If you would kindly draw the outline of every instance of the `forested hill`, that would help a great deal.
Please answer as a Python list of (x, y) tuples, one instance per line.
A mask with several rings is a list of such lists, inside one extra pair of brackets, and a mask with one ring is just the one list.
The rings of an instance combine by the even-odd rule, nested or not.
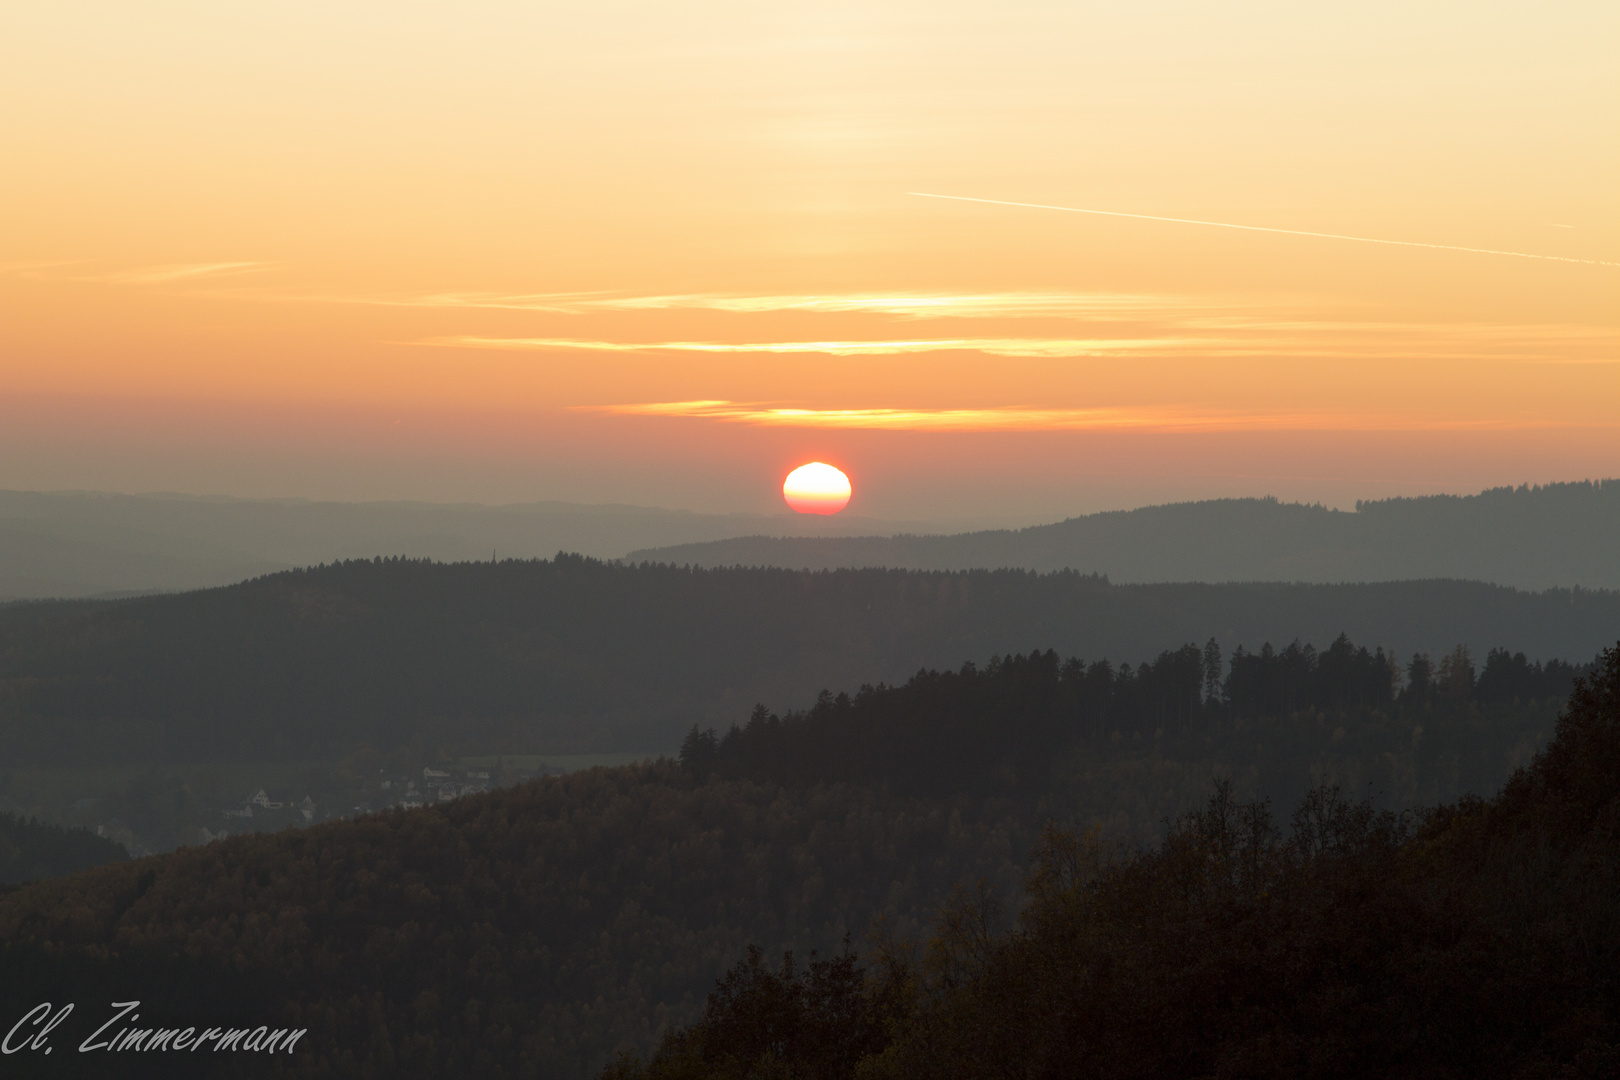
[[(585, 1077), (620, 1050), (647, 1052), (667, 1029), (696, 1020), (703, 993), (750, 945), (825, 953), (879, 923), (906, 937), (923, 932), (956, 883), (984, 881), (993, 895), (1011, 898), (1046, 821), (1100, 826), (1109, 841), (1153, 840), (1163, 822), (1207, 800), (1214, 776), (1232, 777), (1236, 797), (1292, 795), (1320, 779), (1401, 809), (1491, 791), (1544, 742), (1574, 671), (1494, 652), (1477, 673), (1455, 652), (1395, 696), (1388, 659), (1341, 639), (1321, 649), (1238, 655), (1205, 668), (1202, 653), (1169, 654), (1130, 676), (1041, 654), (828, 699), (795, 718), (763, 717), (702, 756), (548, 778), (432, 806), (220, 841), (0, 892), (0, 1015), (19, 1017), (42, 1000), (141, 1001), (145, 1030), (211, 1025), (309, 1029), (298, 1053), (205, 1066), (197, 1056), (112, 1054), (107, 1076)], [(63, 1024), (57, 1046), (77, 1046), (105, 1013), (86, 1007)], [(49, 1077), (60, 1060), (33, 1053), (8, 1060), (12, 1073)], [(1199, 934), (1171, 941), (1177, 964), (1197, 964)], [(1344, 970), (1329, 958), (1287, 966), (1298, 975)], [(1224, 687), (1192, 704), (1216, 671), (1228, 672)], [(840, 1076), (848, 1073), (775, 1070), (754, 1076)], [(801, 761), (811, 740), (837, 753)], [(740, 1076), (718, 1068), (666, 1076)], [(1151, 1075), (1212, 1075), (1214, 1070), (1163, 1070)], [(1400, 941), (1373, 934), (1378, 948), (1398, 950)], [(1377, 881), (1404, 877), (1379, 863)], [(852, 719), (874, 738), (852, 737)], [(1200, 1000), (1231, 1001), (1211, 988)]]
[(1492, 489), (1471, 497), (1446, 495), (1361, 502), (1353, 513), (1271, 499), (1214, 500), (1095, 514), (1049, 525), (948, 535), (841, 538), (750, 537), (637, 551), (628, 557), (707, 566), (758, 565), (798, 568), (877, 567), (931, 570), (1013, 566), (1047, 572), (1067, 568), (1106, 575), (1114, 582), (1222, 581), (1342, 582), (1461, 578), (1534, 589), (1562, 586), (1620, 588), (1620, 480)]
[(1092, 829), (1045, 828), (1015, 929), (1004, 933), (994, 890), (966, 889), (947, 906), (929, 940), (881, 939), (864, 972), (854, 955), (775, 968), (755, 949), (711, 991), (700, 1023), (667, 1033), (648, 1064), (626, 1054), (601, 1073), (603, 1080), (675, 1080), (715, 1076), (751, 1080), (790, 1076), (871, 1080), (1086, 1076), (1114, 1080), (1166, 1077), (1331, 1078), (1388, 1077), (1607, 1080), (1620, 1074), (1620, 844), (1620, 646), (1573, 690), (1551, 743), (1489, 800), (1470, 799), (1409, 815), (1383, 814), (1327, 785), (1300, 799), (1286, 827), (1264, 801), (1243, 801), (1221, 784), (1202, 811), (1180, 817), (1152, 850), (1123, 850)]
[(127, 853), (121, 845), (83, 829), (65, 828), (6, 813), (0, 813), (0, 886), (67, 874), (127, 858)]
[(550, 502), (498, 506), (401, 502), (344, 503), (293, 499), (246, 499), (155, 494), (124, 495), (101, 492), (28, 492), (0, 490), (0, 599), (92, 597), (121, 593), (172, 591), (223, 585), (288, 568), (385, 553), (454, 561), (488, 557), (493, 549), (505, 558), (545, 557), (560, 549), (613, 558), (635, 548), (712, 540), (764, 532), (782, 535), (883, 535), (919, 529), (921, 523), (836, 515), (832, 518), (791, 514), (707, 514), (622, 505), (590, 505)]
[(957, 671), (921, 672), (901, 687), (863, 687), (856, 694), (822, 692), (813, 708), (779, 717), (762, 706), (723, 734), (693, 726), (683, 743), (680, 762), (695, 773), (794, 784), (842, 781), (880, 784), (898, 793), (944, 798), (964, 793), (1046, 801), (1100, 817), (1124, 808), (1097, 806), (1095, 796), (1062, 795), (1067, 783), (1091, 762), (1147, 752), (1162, 760), (1204, 761), (1223, 772), (1242, 775), (1251, 793), (1291, 802), (1314, 776), (1371, 782), (1385, 805), (1409, 807), (1492, 790), (1537, 746), (1582, 669), (1556, 660), (1540, 664), (1501, 648), (1488, 653), (1481, 670), (1461, 647), (1436, 663), (1420, 655), (1403, 671), (1393, 658), (1340, 637), (1320, 652), (1309, 644), (1223, 656), (1215, 643), (1169, 651), (1137, 666), (1060, 659), (1054, 652), (998, 657), (983, 669), (968, 663)]
[(222, 589), (118, 601), (31, 603), (0, 607), (0, 752), (12, 761), (262, 758), (301, 760), (340, 756), (362, 745), (473, 753), (673, 748), (692, 722), (726, 725), (745, 716), (753, 703), (801, 703), (821, 688), (902, 681), (921, 668), (944, 668), (1034, 648), (1091, 660), (1138, 661), (1212, 637), (1225, 649), (1334, 639), (1342, 632), (1404, 659), (1417, 650), (1438, 656), (1462, 642), (1480, 656), (1497, 645), (1580, 662), (1613, 639), (1620, 624), (1620, 592), (1525, 592), (1472, 583), (1439, 581), (1358, 586), (1226, 585), (1121, 586), (1073, 573), (727, 570), (615, 565), (561, 555), (555, 560), (448, 565), (400, 560), (361, 561), (282, 573)]

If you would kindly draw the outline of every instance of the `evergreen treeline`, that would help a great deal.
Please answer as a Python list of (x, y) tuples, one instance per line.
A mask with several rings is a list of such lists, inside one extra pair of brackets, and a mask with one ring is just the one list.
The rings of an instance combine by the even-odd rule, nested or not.
[(791, 955), (773, 972), (756, 949), (711, 992), (699, 1023), (667, 1034), (647, 1065), (626, 1054), (603, 1073), (605, 1080), (813, 1077), (905, 1078), (1242, 1076), (1247, 1077), (1611, 1077), (1620, 1072), (1620, 648), (1618, 644), (1573, 694), (1552, 742), (1492, 800), (1471, 799), (1415, 814), (1395, 815), (1318, 787), (1299, 804), (1285, 830), (1265, 802), (1240, 802), (1224, 784), (1202, 811), (1181, 818), (1159, 846), (1135, 852), (1109, 845), (1095, 832), (1048, 828), (1036, 854), (1016, 928), (1002, 933), (995, 893), (983, 889), (959, 892), (926, 944), (883, 941), (866, 970), (849, 953), (796, 970)]
[(1509, 640), (1536, 659), (1591, 656), (1620, 622), (1620, 593), (1576, 591), (1529, 593), (1453, 580), (1345, 586), (1233, 585), (1120, 586), (1074, 573), (727, 570), (614, 565), (563, 555), (553, 560), (448, 565), (398, 559), (355, 562), (277, 574), (227, 588), (119, 601), (0, 605), (0, 755), (9, 762), (339, 759), (364, 747), (435, 755), (672, 749), (690, 724), (728, 724), (751, 701), (799, 701), (808, 687), (897, 682), (917, 671), (1012, 652), (1034, 641), (1065, 655), (1153, 656), (1168, 641), (1330, 641), (1338, 633), (1392, 650), (1439, 655), (1461, 641), (1482, 649)]
[(127, 853), (122, 846), (85, 829), (55, 826), (30, 818), (0, 812), (0, 887), (44, 878), (61, 876), (126, 858)]
[[(1064, 782), (1092, 764), (1152, 754), (1160, 760), (1204, 762), (1249, 775), (1256, 790), (1289, 798), (1314, 775), (1375, 784), (1392, 805), (1413, 805), (1493, 788), (1536, 747), (1579, 670), (1559, 660), (1532, 664), (1522, 654), (1494, 648), (1479, 673), (1464, 646), (1434, 662), (1425, 654), (1414, 655), (1404, 671), (1381, 649), (1370, 651), (1342, 634), (1322, 651), (1296, 641), (1283, 649), (1236, 650), (1227, 664), (1215, 640), (1166, 652), (1136, 667), (1061, 658), (1053, 650), (993, 659), (983, 670), (969, 662), (956, 671), (922, 671), (901, 687), (864, 686), (853, 696), (823, 691), (813, 708), (781, 717), (758, 705), (745, 725), (733, 725), (724, 735), (692, 726), (681, 749), (681, 762), (701, 775), (767, 778), (787, 784), (837, 779), (889, 784), (899, 791), (941, 797), (962, 791), (1054, 800), (1083, 795), (1083, 786)], [(1065, 812), (1104, 813), (1099, 805), (1057, 803)]]

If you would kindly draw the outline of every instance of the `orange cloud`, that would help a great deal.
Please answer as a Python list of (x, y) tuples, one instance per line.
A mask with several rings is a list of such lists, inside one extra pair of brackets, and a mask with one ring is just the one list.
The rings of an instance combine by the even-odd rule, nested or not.
[[(1620, 363), (1613, 332), (1591, 327), (1391, 324), (1233, 318), (1203, 322), (1204, 333), (1146, 337), (962, 337), (728, 342), (712, 340), (626, 341), (553, 337), (495, 337), (463, 335), (419, 339), (413, 345), (523, 351), (583, 351), (587, 352), (874, 356), (968, 351), (1007, 357), (1040, 358), (1092, 357), (1239, 358), (1274, 357), (1332, 359), (1422, 357), (1576, 363)], [(1167, 328), (1193, 330), (1200, 328), (1166, 319)]]
[(765, 426), (855, 430), (984, 431), (1142, 430), (1171, 432), (1259, 430), (1282, 431), (1406, 431), (1523, 429), (1550, 426), (1542, 423), (1481, 420), (1436, 420), (1386, 415), (1357, 415), (1333, 412), (1259, 413), (1155, 407), (1038, 408), (1012, 407), (969, 409), (815, 409), (715, 400), (575, 407), (575, 410), (625, 416), (678, 417)]
[(449, 337), (425, 340), (420, 344), (500, 349), (632, 352), (658, 351), (709, 353), (820, 354), (843, 356), (884, 355), (955, 351), (975, 351), (993, 355), (1036, 357), (1094, 356), (1136, 351), (1163, 352), (1197, 346), (1195, 339), (1168, 338), (1138, 339), (949, 338), (902, 340), (863, 340), (795, 341), (739, 343), (708, 341), (626, 342), (544, 338), (514, 338)]
[(615, 310), (710, 310), (736, 313), (793, 312), (882, 314), (911, 319), (1043, 317), (1124, 319), (1175, 312), (1214, 311), (1229, 309), (1235, 304), (1220, 299), (1107, 293), (1070, 293), (1037, 291), (965, 294), (852, 294), (746, 295), (701, 294), (625, 297), (594, 300), (583, 306)]
[(47, 262), (0, 264), (0, 274), (38, 279), (71, 282), (92, 282), (133, 285), (160, 285), (197, 279), (241, 274), (266, 269), (268, 264), (258, 261), (236, 261), (165, 264), (101, 273), (60, 273), (58, 268), (84, 264), (78, 260), (60, 260)]

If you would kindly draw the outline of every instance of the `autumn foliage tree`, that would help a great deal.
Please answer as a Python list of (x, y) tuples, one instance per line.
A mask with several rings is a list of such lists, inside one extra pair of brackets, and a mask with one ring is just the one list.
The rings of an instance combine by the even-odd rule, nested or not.
[[(932, 939), (905, 952), (885, 943), (864, 989), (869, 1002), (890, 1008), (887, 1044), (849, 1069), (795, 1073), (814, 1051), (777, 1052), (768, 1045), (750, 1060), (674, 1076), (922, 1078), (1161, 1077), (1611, 1077), (1620, 1074), (1620, 755), (1620, 651), (1617, 644), (1574, 689), (1551, 744), (1490, 800), (1468, 799), (1425, 812), (1396, 815), (1319, 786), (1302, 801), (1284, 829), (1264, 802), (1241, 801), (1222, 783), (1203, 809), (1180, 818), (1153, 850), (1133, 850), (1108, 842), (1097, 832), (1048, 827), (1039, 844), (1016, 928), (998, 936), (984, 898), (959, 890)], [(710, 1010), (748, 1018), (775, 992), (739, 967), (710, 999)], [(669, 1036), (655, 1064), (698, 1035), (701, 1027)], [(738, 991), (761, 987), (759, 1003), (738, 1002)], [(1461, 683), (1455, 654), (1442, 686)]]

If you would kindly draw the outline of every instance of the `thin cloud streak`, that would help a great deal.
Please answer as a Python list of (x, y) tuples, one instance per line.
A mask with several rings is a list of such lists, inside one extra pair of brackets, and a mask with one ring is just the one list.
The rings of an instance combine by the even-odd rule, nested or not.
[(568, 293), (526, 294), (448, 293), (401, 297), (331, 296), (286, 296), (273, 298), (281, 300), (366, 306), (440, 309), (506, 310), (566, 315), (579, 315), (587, 308), (584, 298), (601, 296), (600, 292), (572, 292)]
[(574, 407), (574, 411), (624, 416), (696, 419), (755, 426), (858, 430), (943, 431), (951, 432), (1136, 430), (1169, 432), (1291, 430), (1402, 431), (1457, 430), (1512, 430), (1558, 426), (1544, 423), (1469, 420), (1439, 421), (1403, 417), (1314, 412), (1286, 413), (1245, 413), (1150, 407), (1038, 408), (1017, 406), (982, 409), (812, 409), (708, 399), (702, 400)]
[(1232, 303), (1179, 297), (1130, 294), (1076, 294), (1029, 292), (977, 294), (822, 294), (752, 296), (701, 294), (631, 297), (591, 301), (585, 307), (615, 310), (712, 310), (733, 313), (759, 313), (789, 311), (820, 313), (863, 313), (891, 315), (910, 319), (1028, 317), (1110, 317), (1116, 319), (1162, 314), (1168, 311), (1225, 311), (1237, 306)]
[(1565, 257), (1421, 242), (1362, 237), (1318, 232), (1207, 221), (1043, 204), (918, 192), (909, 192), (911, 196), (936, 199), (1134, 219), (1329, 239), (1384, 245), (1412, 247), (1620, 268), (1620, 262)]
[(268, 293), (230, 293), (231, 298), (389, 307), (527, 311), (566, 315), (585, 315), (594, 313), (681, 310), (715, 311), (736, 314), (783, 312), (883, 314), (912, 319), (1026, 317), (1075, 317), (1125, 319), (1175, 312), (1213, 312), (1233, 310), (1239, 306), (1226, 301), (1183, 297), (1119, 294), (1010, 293), (990, 294), (815, 294), (748, 296), (731, 294), (685, 294), (610, 297), (596, 291), (531, 294), (460, 292), (406, 296), (371, 296)]
[(974, 351), (994, 355), (1026, 357), (1061, 357), (1117, 354), (1135, 351), (1185, 349), (1204, 344), (1196, 339), (1166, 338), (1142, 339), (996, 339), (984, 338), (848, 341), (800, 341), (736, 343), (704, 341), (632, 342), (542, 338), (489, 338), (464, 336), (427, 339), (416, 343), (434, 346), (541, 351), (556, 350), (625, 353), (650, 352), (685, 352), (715, 354), (823, 354), (841, 356), (892, 355), (954, 351)]
[(258, 261), (237, 261), (206, 263), (166, 264), (98, 274), (61, 274), (43, 272), (58, 267), (83, 265), (83, 259), (51, 262), (0, 264), (0, 274), (38, 280), (136, 285), (163, 284), (199, 278), (229, 276), (268, 269), (270, 264)]
[[(1241, 322), (1219, 328), (1252, 332), (1248, 334), (1134, 338), (959, 338), (750, 342), (694, 341), (616, 341), (563, 338), (498, 338), (475, 336), (436, 337), (400, 343), (431, 347), (547, 352), (574, 351), (631, 354), (670, 353), (784, 355), (893, 356), (949, 352), (969, 352), (1018, 358), (1043, 359), (1100, 357), (1187, 359), (1287, 358), (1292, 359), (1416, 359), (1605, 364), (1620, 363), (1612, 335), (1595, 335), (1577, 328), (1415, 327), (1398, 324), (1334, 324)], [(1580, 358), (1540, 351), (1549, 340), (1585, 344), (1596, 353)], [(1347, 340), (1347, 331), (1361, 331), (1360, 340)], [(1268, 335), (1256, 331), (1287, 331)]]
[[(408, 345), (512, 350), (641, 353), (878, 356), (964, 351), (1019, 358), (1102, 357), (1240, 359), (1429, 359), (1573, 365), (1620, 365), (1620, 340), (1612, 328), (1574, 325), (1433, 324), (1360, 321), (1330, 316), (1335, 306), (1299, 296), (1261, 306), (1240, 297), (1039, 291), (990, 293), (669, 294), (619, 297), (596, 291), (509, 293), (458, 291), (401, 296), (300, 294), (253, 288), (210, 287), (203, 283), (273, 268), (273, 263), (244, 261), (168, 264), (104, 273), (63, 272), (82, 261), (20, 262), (0, 265), (0, 275), (25, 278), (166, 288), (181, 295), (253, 302), (324, 303), (443, 310), (498, 309), (564, 317), (685, 310), (737, 315), (778, 313), (887, 316), (905, 321), (1061, 319), (1085, 323), (1087, 336), (998, 335), (729, 342), (724, 340), (622, 341), (563, 336), (497, 337), (473, 334), (396, 342)], [(1314, 311), (1328, 318), (1299, 317)]]
[[(477, 309), (513, 310), (577, 316), (589, 309), (583, 302), (604, 296), (601, 291), (531, 294), (504, 294), (473, 292), (453, 292), (404, 296), (355, 295), (290, 292), (261, 288), (190, 289), (186, 295), (234, 301), (327, 304), (411, 308)], [(272, 269), (272, 263), (249, 261), (159, 265), (105, 273), (83, 274), (47, 273), (57, 268), (84, 264), (85, 260), (63, 260), (51, 262), (23, 262), (0, 264), (0, 275), (41, 280), (134, 285), (167, 284), (202, 278), (224, 277)]]
[[(1307, 297), (1266, 305), (1227, 296), (1203, 297), (1163, 294), (1030, 292), (963, 294), (850, 293), (846, 294), (676, 294), (614, 297), (599, 291), (511, 294), (463, 291), (402, 296), (297, 294), (253, 289), (192, 289), (185, 294), (239, 301), (317, 303), (445, 310), (507, 310), (568, 317), (594, 314), (695, 310), (735, 314), (795, 313), (880, 315), (912, 322), (940, 319), (1068, 319), (1082, 321), (1094, 332), (1116, 323), (1122, 330), (1079, 338), (959, 337), (747, 343), (690, 340), (643, 343), (560, 337), (497, 338), (478, 335), (433, 338), (400, 344), (524, 350), (865, 355), (889, 355), (964, 350), (1017, 357), (1154, 356), (1341, 358), (1445, 358), (1569, 364), (1620, 364), (1620, 343), (1610, 328), (1563, 325), (1423, 324), (1300, 318), (1298, 312), (1322, 308)], [(268, 268), (268, 264), (243, 262), (166, 266), (62, 280), (169, 285)], [(20, 263), (0, 268), (13, 276), (47, 277), (39, 271), (67, 263)], [(1152, 336), (1128, 336), (1123, 327), (1157, 330)], [(1554, 343), (1567, 349), (1557, 355), (1545, 350)]]
[(230, 275), (257, 271), (266, 268), (267, 264), (255, 261), (161, 265), (107, 275), (92, 279), (121, 284), (162, 284), (196, 278)]
[(34, 261), (16, 262), (0, 264), (0, 274), (11, 276), (30, 278), (42, 278), (47, 276), (39, 273), (39, 271), (65, 266), (82, 265), (83, 260), (57, 260), (53, 261)]

